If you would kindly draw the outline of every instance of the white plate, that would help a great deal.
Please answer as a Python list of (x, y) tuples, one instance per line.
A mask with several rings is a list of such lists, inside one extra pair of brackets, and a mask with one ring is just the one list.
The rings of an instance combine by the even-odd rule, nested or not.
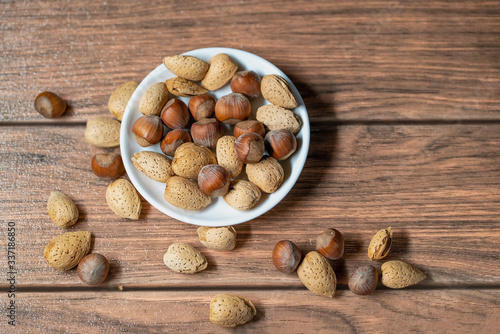
[[(295, 86), (283, 72), (266, 60), (253, 54), (239, 50), (227, 48), (205, 48), (184, 53), (207, 61), (213, 56), (220, 53), (227, 53), (238, 65), (240, 70), (252, 70), (261, 76), (269, 74), (277, 74), (286, 79), (292, 88), (299, 106), (293, 110), (299, 115), (303, 123), (301, 130), (297, 135), (298, 147), (296, 152), (288, 160), (281, 162), (285, 172), (285, 181), (274, 194), (262, 194), (261, 200), (253, 209), (246, 211), (238, 211), (228, 206), (222, 198), (214, 198), (212, 204), (200, 211), (191, 211), (178, 208), (168, 203), (164, 198), (165, 184), (149, 179), (132, 165), (131, 160), (133, 154), (144, 150), (153, 151), (161, 153), (160, 144), (144, 148), (138, 145), (131, 130), (134, 123), (141, 115), (138, 107), (140, 99), (147, 89), (155, 83), (174, 77), (172, 73), (162, 64), (150, 73), (139, 85), (128, 102), (121, 125), (120, 147), (125, 169), (132, 183), (143, 197), (158, 210), (171, 217), (187, 223), (203, 226), (224, 226), (237, 224), (251, 220), (263, 214), (274, 207), (285, 197), (295, 184), (304, 166), (308, 152), (310, 140), (310, 127), (307, 112), (302, 99)], [(269, 103), (260, 97), (252, 101), (252, 114), (249, 119), (255, 119), (255, 112), (258, 107)], [(211, 92), (217, 99), (232, 92), (228, 84), (215, 92)], [(180, 97), (187, 105), (190, 98)]]

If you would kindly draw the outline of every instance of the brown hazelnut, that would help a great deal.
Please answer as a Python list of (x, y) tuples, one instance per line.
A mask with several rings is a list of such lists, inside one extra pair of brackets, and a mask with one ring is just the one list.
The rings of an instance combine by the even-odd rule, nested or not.
[(108, 274), (109, 270), (109, 263), (107, 259), (102, 255), (97, 253), (93, 253), (86, 256), (79, 262), (77, 270), (79, 276), (82, 281), (87, 284), (91, 285), (95, 285), (100, 284), (104, 282)]
[(177, 129), (170, 131), (165, 135), (160, 144), (161, 149), (163, 153), (170, 156), (174, 156), (175, 151), (178, 147), (184, 143), (188, 142), (192, 142), (191, 136), (186, 130), (180, 129)]
[(201, 120), (192, 124), (191, 129), (191, 135), (194, 143), (200, 144), (209, 148), (215, 148), (217, 141), (223, 134), (223, 130), (219, 121), (213, 118), (205, 118)]
[(189, 101), (189, 110), (196, 122), (204, 118), (207, 118), (212, 116), (215, 110), (215, 104), (216, 102), (215, 97), (209, 94), (204, 94), (192, 97)]
[(261, 77), (253, 71), (242, 71), (235, 73), (232, 79), (230, 84), (231, 90), (235, 93), (240, 93), (245, 95), (251, 98), (255, 98), (259, 96), (261, 91), (260, 86), (261, 81)]
[(225, 168), (219, 165), (213, 164), (205, 165), (200, 171), (198, 175), (198, 185), (201, 190), (207, 195), (213, 197), (224, 196), (228, 191), (231, 179), (229, 174)]
[(241, 135), (246, 132), (253, 132), (257, 133), (263, 137), (265, 136), (265, 129), (264, 125), (260, 122), (256, 120), (246, 120), (237, 123), (234, 128), (234, 136), (237, 138)]
[(344, 252), (344, 240), (342, 234), (338, 230), (334, 229), (327, 229), (318, 236), (316, 242), (316, 247), (317, 251), (325, 257), (331, 260), (335, 260), (339, 259), (343, 256)]
[(34, 105), (37, 112), (46, 118), (57, 118), (61, 116), (65, 111), (67, 107), (66, 102), (54, 93), (47, 91), (41, 93), (36, 97)]
[(302, 256), (300, 249), (292, 242), (288, 240), (280, 240), (275, 246), (273, 252), (273, 263), (276, 269), (282, 272), (287, 273), (291, 273), (295, 271), (299, 264)]
[(294, 135), (287, 129), (280, 129), (268, 132), (265, 137), (265, 142), (268, 153), (278, 160), (285, 160), (295, 152), (297, 148), (297, 141)]
[(189, 114), (188, 109), (185, 103), (178, 99), (174, 98), (174, 99), (169, 100), (163, 108), (161, 112), (161, 118), (164, 124), (168, 127), (172, 129), (178, 129), (183, 128), (187, 126), (189, 122)]
[(359, 267), (350, 275), (348, 283), (349, 289), (354, 293), (358, 295), (367, 295), (373, 293), (376, 289), (378, 282), (379, 274), (376, 268), (370, 265), (369, 265)]
[(263, 138), (259, 134), (252, 132), (246, 132), (236, 139), (234, 144), (235, 150), (236, 155), (239, 160), (245, 163), (255, 163), (259, 162), (263, 155), (265, 151), (265, 147)]
[(140, 146), (145, 147), (156, 144), (161, 141), (163, 134), (163, 124), (159, 116), (151, 115), (144, 115), (137, 119), (133, 125), (132, 130), (135, 136), (137, 142)]
[(250, 116), (251, 110), (251, 105), (249, 101), (243, 94), (237, 93), (231, 93), (220, 98), (217, 102), (215, 106), (215, 114), (217, 119), (222, 122), (228, 124), (235, 124), (243, 120), (245, 120)]
[(124, 170), (124, 165), (121, 157), (119, 154), (111, 153), (97, 153), (92, 159), (91, 166), (94, 173), (96, 176), (104, 178), (117, 178), (123, 174)]

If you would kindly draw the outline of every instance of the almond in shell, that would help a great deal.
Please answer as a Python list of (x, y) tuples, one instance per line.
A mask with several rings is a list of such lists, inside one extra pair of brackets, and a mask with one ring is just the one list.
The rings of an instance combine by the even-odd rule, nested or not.
[(225, 168), (229, 173), (231, 178), (236, 178), (241, 172), (243, 168), (244, 164), (237, 156), (234, 147), (236, 139), (234, 136), (224, 136), (219, 138), (216, 145), (216, 152), (218, 164)]
[(230, 185), (229, 190), (227, 194), (223, 196), (224, 201), (231, 207), (234, 209), (243, 211), (252, 209), (260, 200), (261, 196), (261, 192), (259, 187), (248, 181), (242, 180), (233, 180)]
[(125, 179), (118, 179), (107, 187), (106, 194), (106, 200), (108, 205), (113, 212), (120, 217), (138, 221), (142, 207), (141, 200), (137, 191), (129, 181)]
[(209, 67), (208, 63), (202, 60), (192, 56), (186, 55), (176, 55), (172, 56), (168, 56), (163, 58), (163, 64), (174, 74), (179, 77), (194, 81), (199, 81), (203, 79)]
[(256, 114), (256, 119), (262, 123), (270, 130), (287, 129), (294, 134), (298, 133), (302, 125), (302, 121), (300, 120), (299, 116), (290, 110), (278, 106), (272, 105), (265, 105), (258, 108)]
[(232, 294), (222, 293), (215, 296), (210, 303), (210, 312), (209, 317), (211, 322), (217, 325), (225, 327), (234, 327), (248, 322), (255, 316), (257, 312), (255, 307), (251, 301), (243, 297)]
[(237, 70), (238, 66), (234, 62), (227, 54), (222, 53), (216, 55), (211, 58), (209, 62), (210, 66), (205, 76), (201, 82), (201, 86), (211, 91), (216, 90), (220, 88), (230, 81)]
[(164, 255), (163, 259), (166, 266), (172, 270), (181, 273), (189, 274), (193, 274), (201, 271), (206, 269), (208, 264), (207, 260), (203, 254), (195, 248), (188, 244), (184, 243), (174, 243), (169, 246), (167, 251)]
[(87, 231), (79, 231), (75, 232), (68, 232), (53, 238), (47, 245), (44, 250), (44, 256), (52, 268), (59, 270), (68, 270), (77, 266), (81, 259), (86, 256), (90, 249), (91, 243), (91, 233)]
[(405, 262), (397, 260), (393, 260), (384, 263), (381, 267), (381, 281), (384, 286), (395, 289), (403, 288), (414, 285), (420, 282), (426, 278), (426, 275), (419, 269)]
[(69, 197), (62, 193), (57, 191), (55, 192), (51, 192), (47, 205), (48, 213), (51, 219), (57, 226), (62, 227), (68, 227), (73, 225), (77, 222), (79, 214), (77, 207), (73, 201)]
[(284, 171), (281, 165), (275, 158), (271, 157), (266, 158), (261, 160), (260, 162), (246, 165), (246, 171), (248, 178), (248, 180), (260, 188), (260, 190), (266, 193), (275, 193), (284, 181)]
[(86, 128), (84, 136), (88, 143), (97, 147), (106, 148), (117, 147), (120, 143), (120, 129), (121, 123), (111, 118), (103, 117), (95, 117), (87, 120)]
[(336, 276), (330, 264), (322, 255), (315, 251), (310, 251), (305, 257), (297, 269), (298, 276), (303, 284), (312, 292), (318, 295), (325, 296), (331, 298), (335, 295), (336, 287)]
[(169, 95), (168, 92), (167, 87), (164, 82), (159, 82), (154, 84), (144, 93), (139, 102), (139, 110), (142, 114), (147, 115), (152, 115), (159, 116), (163, 107), (168, 100)]
[(149, 151), (135, 152), (131, 160), (134, 166), (145, 175), (154, 180), (159, 182), (166, 183), (168, 180), (174, 173), (171, 167), (171, 159), (164, 155), (156, 152)]
[(391, 227), (378, 231), (372, 239), (369, 245), (368, 250), (368, 256), (370, 260), (380, 260), (386, 257), (389, 253), (391, 248), (392, 242), (393, 233)]
[(284, 108), (293, 109), (298, 105), (294, 95), (290, 86), (286, 80), (281, 76), (272, 74), (264, 76), (261, 81), (261, 91), (264, 98), (273, 104)]
[(172, 163), (172, 168), (175, 174), (190, 179), (197, 179), (200, 170), (206, 165), (213, 164), (217, 164), (217, 159), (211, 150), (204, 146), (196, 143), (188, 142), (179, 146), (175, 152)]
[(199, 86), (195, 83), (189, 80), (185, 79), (181, 77), (177, 77), (169, 79), (165, 82), (169, 92), (176, 96), (189, 97), (200, 95), (208, 93), (208, 90), (204, 88)]
[(210, 227), (200, 226), (197, 230), (198, 236), (201, 243), (206, 247), (213, 250), (224, 251), (228, 251), (234, 249), (236, 245), (236, 238), (237, 234), (235, 229), (231, 226), (217, 227)]
[(211, 197), (202, 192), (199, 188), (197, 183), (183, 177), (177, 176), (173, 176), (167, 181), (164, 195), (165, 199), (172, 205), (185, 210), (200, 210), (211, 204)]
[(108, 109), (117, 119), (121, 121), (127, 104), (136, 88), (138, 87), (138, 83), (134, 81), (124, 83), (117, 88), (115, 90), (111, 95), (108, 101)]

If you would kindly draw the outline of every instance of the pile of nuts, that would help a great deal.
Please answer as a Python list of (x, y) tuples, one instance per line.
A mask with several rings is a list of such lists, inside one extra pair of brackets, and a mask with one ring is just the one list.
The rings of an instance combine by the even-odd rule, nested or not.
[[(298, 277), (305, 286), (313, 293), (331, 298), (335, 295), (337, 281), (335, 273), (329, 261), (342, 258), (344, 251), (344, 239), (341, 233), (335, 229), (327, 229), (316, 237), (316, 251), (310, 251), (302, 260), (302, 254), (300, 250), (292, 241), (284, 240), (278, 242), (273, 251), (273, 263), (276, 269), (285, 273), (291, 273), (297, 270)], [(385, 286), (391, 288), (402, 288), (414, 285), (425, 279), (426, 275), (416, 267), (402, 261), (392, 260), (381, 265), (381, 283)], [(367, 295), (375, 292), (379, 279), (379, 272), (373, 265), (366, 265), (358, 268), (350, 275), (348, 283), (349, 289), (357, 295)], [(387, 256), (391, 248), (393, 235), (391, 227), (381, 230), (375, 234), (368, 247), (368, 257), (371, 261), (376, 260), (381, 260)]]
[[(149, 151), (136, 152), (132, 159), (133, 165), (144, 174), (154, 180), (166, 184), (164, 197), (171, 205), (188, 210), (200, 210), (212, 203), (212, 198), (222, 197), (229, 206), (238, 210), (249, 210), (259, 202), (262, 192), (272, 193), (278, 190), (284, 180), (284, 171), (279, 161), (285, 160), (297, 150), (296, 134), (301, 128), (301, 119), (290, 110), (298, 106), (288, 82), (278, 75), (267, 75), (262, 78), (254, 71), (238, 71), (238, 65), (226, 54), (221, 53), (214, 56), (207, 62), (193, 56), (179, 55), (164, 57), (163, 63), (176, 77), (151, 85), (142, 96), (139, 102), (139, 110), (142, 115), (133, 123), (132, 132), (138, 144), (143, 147), (159, 144), (163, 154)], [(266, 100), (272, 103), (258, 108), (255, 121), (248, 119), (252, 113), (250, 100), (259, 97), (261, 93)], [(229, 83), (233, 92), (217, 99), (209, 91), (215, 91)], [(112, 96), (123, 96), (119, 90), (129, 91), (131, 84), (125, 84), (118, 88)], [(191, 97), (187, 105), (177, 97)], [(240, 176), (246, 164), (246, 179)], [(169, 94), (175, 96), (169, 101)], [(232, 133), (225, 135), (224, 131)]]

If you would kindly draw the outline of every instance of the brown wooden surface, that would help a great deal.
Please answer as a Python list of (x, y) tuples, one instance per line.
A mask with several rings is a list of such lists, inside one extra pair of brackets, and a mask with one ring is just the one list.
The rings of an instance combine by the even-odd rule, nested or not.
[[(500, 1), (245, 1), (199, 1), (191, 3), (186, 1), (151, 2), (148, 6), (131, 1), (29, 2), (2, 1), (0, 15), (0, 191), (1, 248), (6, 250), (6, 222), (16, 221), (18, 326), (13, 330), (2, 313), (0, 332), (16, 333), (99, 332), (226, 332), (208, 322), (208, 302), (219, 291), (238, 293), (254, 301), (259, 311), (256, 319), (235, 332), (301, 333), (306, 332), (432, 332), (491, 333), (500, 325), (498, 301), (500, 284), (499, 251), (500, 153)], [(142, 79), (161, 62), (162, 56), (215, 45), (250, 51), (273, 62), (291, 78), (303, 96), (311, 121), (311, 147), (306, 166), (296, 185), (278, 206), (255, 220), (238, 226), (238, 247), (227, 254), (205, 249), (198, 241), (195, 227), (170, 219), (144, 201), (140, 221), (126, 221), (115, 216), (103, 201), (107, 182), (96, 178), (90, 170), (90, 158), (101, 150), (90, 146), (82, 137), (88, 117), (108, 115), (107, 103), (110, 93), (122, 82)], [(63, 273), (50, 269), (42, 255), (43, 247), (55, 235), (65, 231), (54, 226), (46, 213), (46, 202), (51, 190), (63, 191), (76, 201), (81, 213), (79, 222), (69, 230), (89, 230), (94, 234), (93, 250), (107, 255), (111, 262), (111, 274), (102, 286), (92, 288), (80, 283), (75, 270)], [(339, 295), (332, 300), (308, 293), (295, 275), (280, 274), (272, 266), (271, 253), (275, 243), (283, 238), (295, 241), (304, 253), (313, 249), (316, 235), (329, 226), (343, 231), (346, 241), (345, 259), (332, 262), (339, 279)], [(374, 232), (391, 225), (396, 233), (390, 259), (401, 259), (419, 266), (429, 277), (419, 285), (403, 290), (379, 289), (374, 296), (358, 297), (346, 289), (346, 275), (358, 266), (367, 263), (366, 248)], [(207, 271), (194, 275), (177, 275), (163, 265), (162, 256), (170, 242), (185, 241), (199, 248), (211, 262)], [(59, 120), (44, 120), (33, 108), (34, 97), (43, 90), (53, 90), (69, 101), (71, 109)], [(7, 301), (7, 256), (0, 256), (2, 312)]]

